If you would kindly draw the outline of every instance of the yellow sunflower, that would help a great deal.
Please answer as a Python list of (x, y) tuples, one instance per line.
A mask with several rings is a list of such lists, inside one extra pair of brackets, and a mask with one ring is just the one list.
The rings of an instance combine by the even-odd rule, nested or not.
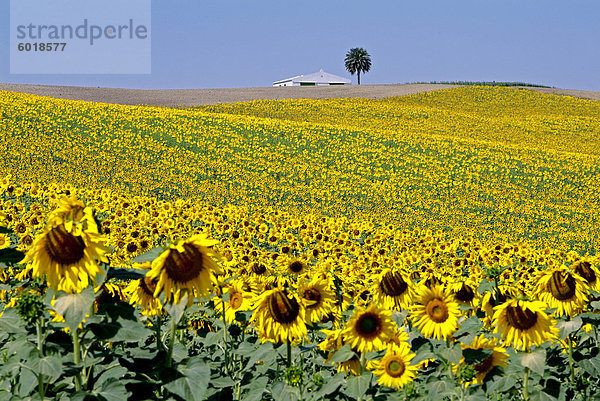
[(546, 304), (540, 301), (527, 301), (514, 299), (506, 302), (494, 308), (493, 324), (495, 333), (500, 332), (502, 338), (507, 346), (513, 346), (515, 349), (528, 350), (531, 345), (539, 345), (547, 341), (555, 339), (558, 334), (558, 330), (555, 326), (557, 322), (549, 318), (545, 312)]
[(45, 276), (50, 287), (57, 291), (63, 291), (69, 293), (77, 293), (86, 288), (91, 282), (95, 284), (95, 277), (99, 274), (104, 274), (103, 269), (99, 266), (98, 261), (108, 262), (106, 254), (109, 250), (105, 245), (106, 241), (105, 237), (99, 234), (89, 225), (85, 226), (73, 221), (65, 222), (57, 216), (51, 225), (37, 236), (22, 262), (28, 264), (23, 273), (32, 272), (33, 277)]
[(452, 296), (446, 292), (438, 285), (430, 288), (426, 286), (422, 286), (419, 292), (416, 304), (411, 308), (411, 318), (425, 337), (432, 337), (436, 339), (446, 339), (452, 335), (458, 328), (458, 319), (460, 315), (458, 304), (454, 301)]
[(381, 309), (373, 304), (365, 309), (357, 309), (352, 317), (346, 324), (342, 332), (344, 342), (350, 344), (352, 348), (362, 352), (369, 352), (374, 349), (384, 349), (387, 342), (394, 336), (397, 330), (397, 326), (391, 319), (391, 311)]
[(52, 211), (48, 217), (49, 223), (56, 219), (63, 220), (68, 228), (71, 222), (78, 222), (84, 225), (85, 230), (97, 233), (98, 229), (91, 207), (86, 207), (84, 203), (73, 196), (69, 197), (65, 196), (58, 200), (58, 206)]
[[(320, 350), (327, 353), (327, 358), (325, 362), (328, 364), (335, 354), (344, 344), (342, 329), (330, 330), (325, 329), (321, 331), (326, 335), (326, 339), (321, 342), (318, 346)], [(352, 357), (348, 360), (339, 362), (337, 371), (340, 372), (342, 371), (348, 374), (357, 375), (357, 376), (361, 374), (361, 363), (358, 354), (358, 350), (353, 349), (354, 353)]]
[[(484, 333), (474, 338), (470, 345), (462, 344), (462, 349), (474, 349), (472, 350), (484, 349), (491, 350), (491, 354), (479, 363), (473, 365), (475, 372), (475, 376), (472, 383), (482, 383), (486, 375), (496, 366), (506, 367), (509, 356), (506, 352), (506, 349), (497, 344), (497, 339), (494, 338), (490, 339), (484, 337)], [(460, 364), (462, 366), (467, 365), (462, 357)]]
[(158, 297), (153, 296), (156, 289), (157, 279), (151, 279), (147, 276), (146, 276), (137, 280), (132, 280), (125, 289), (125, 293), (128, 295), (129, 301), (132, 305), (139, 305), (141, 308), (141, 313), (150, 316), (155, 316), (162, 313), (162, 305)]
[(215, 240), (208, 240), (204, 235), (200, 234), (172, 245), (155, 259), (152, 263), (151, 269), (146, 276), (151, 280), (157, 280), (156, 288), (154, 293), (155, 297), (164, 292), (166, 302), (178, 302), (186, 291), (208, 297), (212, 289), (215, 279), (214, 274), (223, 272), (213, 259), (220, 258), (217, 253), (209, 247), (219, 242)]
[(546, 303), (551, 308), (557, 308), (556, 315), (561, 316), (565, 315), (572, 316), (579, 313), (587, 303), (588, 286), (584, 281), (582, 277), (575, 273), (570, 272), (565, 265), (558, 267), (541, 271), (534, 292), (534, 296), (541, 301)]
[(383, 308), (388, 309), (399, 310), (408, 309), (412, 303), (414, 298), (413, 283), (408, 274), (398, 269), (384, 269), (374, 281), (374, 285), (371, 290), (377, 303)]
[(464, 280), (458, 281), (449, 285), (450, 291), (454, 297), (457, 302), (463, 305), (475, 307), (479, 300), (480, 296), (477, 291), (478, 285), (476, 281), (472, 279), (468, 279)]
[(597, 292), (600, 291), (600, 272), (597, 266), (593, 265), (591, 261), (586, 259), (575, 261), (575, 263), (572, 266), (573, 271), (577, 274), (582, 277), (589, 287)]
[(11, 239), (9, 235), (4, 233), (0, 233), (0, 249), (8, 248), (11, 244)]
[(221, 298), (217, 297), (213, 298), (213, 304), (215, 305), (215, 309), (218, 313), (223, 314), (223, 303), (225, 306), (225, 311), (224, 315), (226, 323), (230, 323), (234, 321), (236, 312), (248, 311), (252, 309), (254, 297), (254, 293), (243, 291), (244, 283), (241, 281), (230, 281), (223, 290), (229, 294), (229, 298), (227, 302), (223, 302)]
[(406, 346), (389, 345), (384, 356), (380, 360), (372, 361), (369, 365), (373, 372), (378, 378), (378, 383), (385, 386), (399, 389), (408, 383), (414, 380), (418, 366), (409, 364), (416, 354), (410, 352), (410, 348)]
[(298, 297), (285, 290), (276, 288), (266, 291), (255, 300), (254, 310), (251, 320), (254, 324), (259, 334), (261, 341), (284, 342), (297, 342), (307, 336), (307, 330), (305, 322), (305, 309), (303, 303), (299, 301)]
[(309, 282), (305, 277), (300, 281), (298, 291), (300, 298), (304, 304), (306, 309), (306, 317), (309, 324), (321, 322), (323, 318), (329, 315), (335, 307), (335, 302), (336, 298), (327, 281), (316, 276)]

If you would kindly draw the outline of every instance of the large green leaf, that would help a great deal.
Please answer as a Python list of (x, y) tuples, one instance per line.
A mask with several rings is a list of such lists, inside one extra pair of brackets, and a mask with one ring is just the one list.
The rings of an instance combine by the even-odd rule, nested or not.
[(478, 349), (466, 348), (462, 352), (466, 364), (476, 364), (481, 362), (487, 358), (492, 354), (493, 350), (491, 349), (482, 348)]
[(62, 363), (62, 359), (58, 356), (47, 356), (40, 359), (39, 362), (38, 373), (40, 373), (47, 377), (51, 378), (53, 382), (58, 379), (62, 376), (63, 368)]
[(331, 359), (330, 362), (334, 363), (335, 362), (339, 363), (347, 361), (351, 359), (356, 356), (355, 352), (352, 350), (349, 344), (346, 344), (343, 346), (338, 350), (337, 350)]
[(93, 288), (89, 287), (78, 294), (63, 294), (57, 298), (54, 305), (54, 309), (59, 315), (63, 316), (67, 325), (71, 330), (75, 330), (82, 322), (90, 311), (95, 299), (95, 296)]
[(9, 308), (4, 310), (2, 315), (0, 318), (0, 331), (12, 334), (22, 334), (26, 333), (23, 320), (21, 318), (13, 308)]
[(543, 376), (545, 368), (546, 350), (542, 348), (538, 348), (534, 350), (534, 351), (522, 354), (520, 360), (522, 365)]
[(108, 269), (106, 278), (107, 280), (112, 279), (123, 280), (121, 281), (139, 279), (145, 277), (148, 270), (129, 268), (112, 268)]
[(250, 384), (246, 387), (244, 389), (249, 391), (245, 395), (242, 400), (245, 401), (262, 401), (264, 392), (266, 391), (268, 382), (268, 377), (262, 376), (252, 380)]
[(188, 401), (199, 401), (204, 399), (204, 395), (208, 386), (210, 379), (210, 367), (202, 361), (200, 357), (195, 357), (190, 359), (187, 365), (179, 369), (180, 372), (183, 376), (164, 385), (166, 389), (176, 395)]
[(152, 262), (155, 259), (165, 250), (161, 247), (155, 247), (140, 255), (131, 260), (131, 262), (136, 263)]
[(575, 332), (581, 328), (583, 324), (582, 318), (578, 316), (568, 321), (560, 321), (556, 326), (559, 330), (559, 334), (561, 339), (567, 339), (568, 335)]
[(257, 362), (269, 363), (275, 360), (277, 354), (273, 348), (273, 344), (269, 342), (265, 342), (258, 347), (250, 356), (247, 365), (248, 367), (252, 366)]
[(460, 362), (462, 355), (461, 347), (459, 343), (453, 343), (449, 347), (442, 349), (438, 354), (451, 363), (458, 365)]
[(462, 322), (460, 328), (454, 335), (456, 338), (467, 335), (475, 335), (483, 326), (483, 322), (479, 318), (475, 316), (471, 316)]
[(24, 259), (25, 255), (23, 252), (19, 251), (14, 248), (5, 248), (0, 250), (0, 264), (11, 265), (15, 264), (19, 262)]
[(187, 306), (188, 298), (188, 293), (186, 292), (181, 298), (179, 303), (175, 304), (176, 303), (165, 303), (164, 308), (175, 322), (178, 323), (181, 319), (184, 313)]
[(100, 390), (96, 394), (102, 399), (106, 401), (121, 401), (127, 399), (129, 394), (124, 384), (120, 381), (116, 379), (112, 378), (103, 382)]
[(315, 398), (322, 397), (331, 394), (335, 392), (342, 386), (346, 383), (345, 376), (345, 372), (340, 372), (326, 379), (322, 387), (315, 393)]
[(372, 378), (372, 373), (367, 373), (360, 376), (351, 376), (347, 379), (346, 394), (352, 397), (357, 398), (362, 397), (366, 392), (370, 385)]

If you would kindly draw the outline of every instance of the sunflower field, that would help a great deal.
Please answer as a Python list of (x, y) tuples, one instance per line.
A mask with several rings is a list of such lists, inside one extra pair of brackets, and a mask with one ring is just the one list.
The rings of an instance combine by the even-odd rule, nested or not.
[(600, 102), (499, 87), (463, 87), (387, 99), (270, 100), (187, 108), (164, 108), (81, 102), (0, 91), (0, 356), (0, 400), (376, 400), (600, 400), (600, 254)]

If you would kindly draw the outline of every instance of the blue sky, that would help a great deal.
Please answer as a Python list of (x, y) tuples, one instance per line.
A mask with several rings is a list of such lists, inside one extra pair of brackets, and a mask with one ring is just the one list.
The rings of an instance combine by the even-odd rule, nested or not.
[(146, 75), (9, 75), (9, 0), (0, 0), (0, 61), (0, 82), (139, 88), (205, 88), (270, 86), (273, 81), (321, 69), (347, 77), (343, 62), (345, 54), (351, 47), (364, 47), (372, 56), (372, 70), (360, 78), (363, 84), (385, 84), (421, 81), (470, 80), (522, 81), (572, 89), (600, 90), (600, 22), (600, 0), (403, 0), (399, 1), (309, 0), (302, 1), (224, 0), (152, 0), (152, 74)]

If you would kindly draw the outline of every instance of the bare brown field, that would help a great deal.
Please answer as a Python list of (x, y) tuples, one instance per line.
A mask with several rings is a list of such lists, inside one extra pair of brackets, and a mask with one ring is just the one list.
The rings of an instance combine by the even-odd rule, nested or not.
[[(170, 107), (200, 105), (246, 101), (261, 99), (291, 99), (308, 98), (312, 99), (329, 98), (363, 98), (378, 99), (456, 87), (456, 85), (438, 84), (409, 84), (332, 86), (314, 87), (264, 87), (242, 88), (208, 89), (175, 89), (153, 90), (113, 88), (79, 87), (75, 86), (56, 86), (0, 83), (0, 90), (13, 91), (57, 98), (129, 105), (148, 105)], [(600, 92), (551, 88), (540, 88), (521, 87), (517, 89), (528, 89), (543, 93), (565, 95), (600, 101)]]

